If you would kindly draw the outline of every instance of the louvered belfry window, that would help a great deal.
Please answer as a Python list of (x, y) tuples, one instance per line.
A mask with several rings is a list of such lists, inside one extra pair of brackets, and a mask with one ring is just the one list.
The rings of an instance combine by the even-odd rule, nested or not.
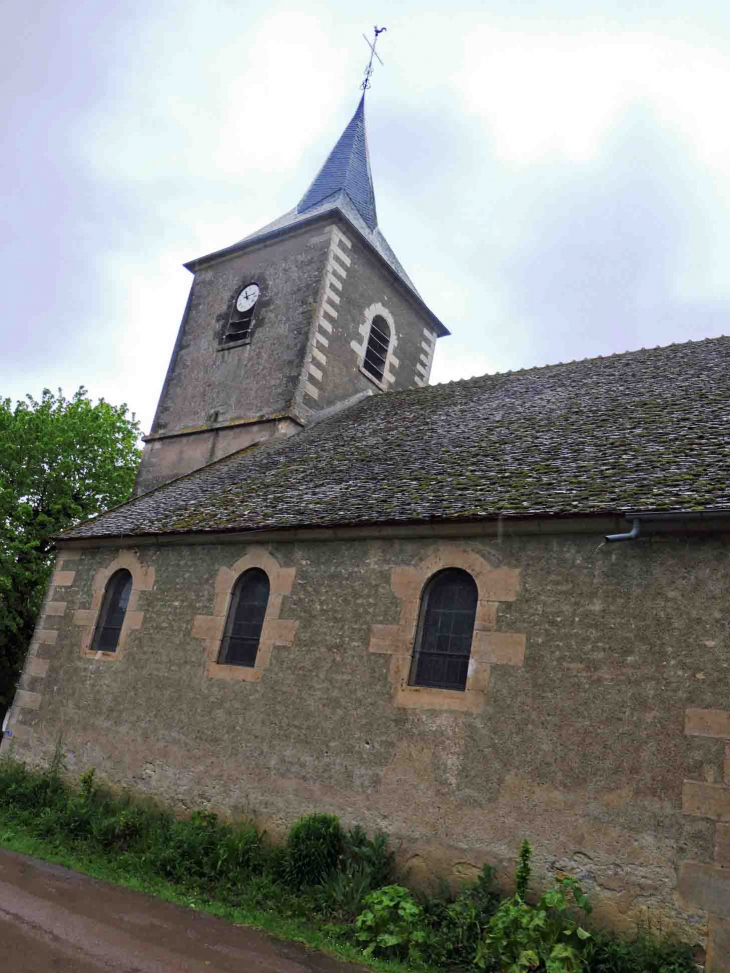
[(409, 684), (414, 685), (464, 691), (466, 686), (478, 597), (477, 585), (471, 575), (461, 569), (449, 568), (431, 577), (424, 590)]
[(223, 343), (226, 344), (250, 340), (252, 327), (257, 304), (260, 294), (260, 289), (258, 283), (252, 282), (243, 288), (237, 297), (231, 312), (226, 332), (223, 338)]
[(258, 568), (252, 568), (241, 574), (234, 587), (231, 602), (218, 660), (219, 664), (236, 665), (253, 667), (255, 664), (263, 625), (269, 598), (270, 586), (268, 577), (264, 571)]
[(383, 381), (386, 359), (390, 344), (391, 332), (387, 321), (382, 316), (375, 316), (372, 322), (365, 356), (363, 364), (363, 368), (379, 382)]
[(133, 585), (132, 574), (124, 568), (114, 573), (107, 584), (100, 614), (92, 645), (93, 651), (110, 652), (116, 652), (119, 640)]

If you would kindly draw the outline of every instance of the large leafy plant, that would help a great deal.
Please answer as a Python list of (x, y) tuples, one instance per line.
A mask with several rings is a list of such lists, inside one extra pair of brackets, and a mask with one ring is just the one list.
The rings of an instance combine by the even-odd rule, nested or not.
[(356, 920), (356, 940), (367, 944), (364, 951), (367, 956), (378, 955), (388, 958), (409, 957), (416, 960), (419, 956), (419, 947), (426, 941), (427, 935), (423, 920), (423, 910), (414, 900), (410, 892), (401, 886), (391, 885), (372, 892), (364, 900), (365, 909)]
[(536, 905), (530, 905), (524, 899), (528, 889), (530, 849), (528, 843), (523, 842), (517, 876), (517, 892), (513, 897), (503, 901), (493, 915), (477, 948), (475, 959), (476, 965), (484, 969), (497, 967), (502, 973), (523, 973), (530, 970), (540, 970), (546, 973), (581, 973), (586, 967), (584, 960), (586, 942), (591, 938), (590, 934), (574, 917), (571, 910), (576, 906), (588, 916), (593, 909), (577, 881), (569, 876), (557, 877), (553, 888), (545, 892)]

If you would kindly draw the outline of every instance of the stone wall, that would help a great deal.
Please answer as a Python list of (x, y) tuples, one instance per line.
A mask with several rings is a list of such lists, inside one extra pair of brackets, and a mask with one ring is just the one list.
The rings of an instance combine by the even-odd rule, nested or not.
[[(296, 433), (312, 414), (362, 393), (407, 388), (427, 384), (436, 340), (436, 327), (407, 289), (344, 222), (330, 218), (313, 226), (295, 229), (284, 237), (231, 254), (196, 272), (150, 435), (147, 439), (134, 493), (139, 495), (253, 443)], [(373, 316), (385, 316), (394, 334), (382, 382), (376, 381), (361, 368)], [(238, 294), (250, 281), (261, 286), (249, 341), (221, 344)]]
[[(259, 440), (278, 434), (277, 419), (288, 424), (284, 436), (295, 429), (288, 416), (295, 394), (310, 333), (314, 305), (320, 286), (327, 253), (326, 243), (310, 234), (295, 234), (264, 247), (253, 247), (196, 272), (189, 298), (135, 486), (135, 494), (140, 494), (212, 461), (225, 445), (234, 450), (246, 445), (251, 433), (260, 432)], [(238, 293), (250, 281), (256, 281), (261, 289), (249, 342), (221, 345)], [(256, 426), (253, 421), (266, 418), (274, 421)]]
[[(471, 878), (485, 860), (509, 876), (522, 837), (534, 843), (538, 877), (566, 870), (592, 891), (599, 920), (628, 929), (640, 920), (703, 944), (711, 928), (708, 971), (727, 970), (730, 907), (730, 740), (727, 585), (730, 551), (719, 538), (665, 538), (606, 546), (597, 535), (513, 536), (494, 538), (360, 540), (258, 544), (228, 543), (62, 552), (11, 717), (4, 748), (37, 762), (49, 759), (59, 739), (70, 771), (77, 775), (91, 765), (113, 785), (156, 794), (183, 810), (203, 806), (237, 815), (253, 813), (273, 834), (283, 834), (298, 816), (314, 811), (337, 812), (345, 822), (387, 831), (415, 880)], [(480, 603), (466, 693), (416, 689), (406, 684), (420, 589), (431, 572), (448, 565), (465, 567), (477, 580)], [(215, 652), (236, 573), (255, 562), (273, 578), (258, 667), (245, 678), (226, 678)], [(87, 651), (105, 579), (121, 558), (134, 575), (134, 603), (123, 652), (102, 658)]]
[[(329, 242), (327, 265), (316, 311), (311, 347), (297, 401), (299, 413), (325, 408), (362, 391), (381, 391), (405, 389), (428, 384), (436, 338), (436, 327), (411, 298), (404, 285), (379, 261), (354, 232), (337, 225), (324, 228), (322, 240)], [(384, 317), (391, 330), (391, 342), (381, 382), (362, 368), (372, 321), (375, 316)]]

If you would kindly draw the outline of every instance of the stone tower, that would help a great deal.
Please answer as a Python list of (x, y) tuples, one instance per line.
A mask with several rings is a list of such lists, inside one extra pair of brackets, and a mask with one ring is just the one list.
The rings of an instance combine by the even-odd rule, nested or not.
[(184, 265), (195, 275), (150, 434), (146, 438), (134, 494), (143, 493), (254, 443), (295, 433), (323, 411), (340, 407), (353, 398), (427, 384), (437, 338), (449, 333), (425, 304), (378, 228), (366, 137), (363, 94), (355, 114), (297, 207), (241, 241)]

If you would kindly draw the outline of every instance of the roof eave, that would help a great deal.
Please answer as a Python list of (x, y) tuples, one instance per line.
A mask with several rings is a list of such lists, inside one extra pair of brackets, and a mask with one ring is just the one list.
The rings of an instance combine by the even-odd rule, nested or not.
[(249, 249), (298, 232), (318, 223), (327, 222), (334, 217), (343, 220), (347, 225), (348, 231), (353, 232), (391, 277), (396, 285), (428, 318), (434, 326), (438, 337), (450, 336), (451, 332), (430, 309), (419, 295), (414, 292), (390, 265), (361, 231), (337, 205), (325, 211), (313, 214), (309, 217), (303, 217), (293, 224), (286, 225), (238, 242), (228, 247), (189, 261), (183, 264), (192, 274), (218, 261), (223, 260)]
[(637, 518), (656, 525), (652, 532), (667, 533), (707, 533), (713, 530), (712, 523), (726, 522), (730, 527), (730, 509), (712, 508), (702, 511), (652, 511), (635, 514), (622, 511), (611, 511), (491, 515), (477, 518), (358, 522), (255, 528), (232, 527), (209, 530), (151, 531), (117, 535), (103, 534), (74, 537), (63, 534), (52, 537), (55, 543), (89, 547), (114, 544), (122, 546), (137, 543), (157, 544), (234, 542), (238, 541), (335, 540), (361, 537), (502, 535), (506, 533), (524, 533), (546, 535), (569, 533), (602, 534), (607, 530), (620, 529), (627, 520)]

